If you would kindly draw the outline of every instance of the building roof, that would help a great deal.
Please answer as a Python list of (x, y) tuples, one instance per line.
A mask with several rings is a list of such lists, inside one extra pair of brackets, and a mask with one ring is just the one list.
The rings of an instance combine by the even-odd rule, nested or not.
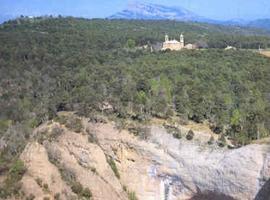
[(165, 43), (176, 44), (181, 43), (179, 41), (175, 40), (168, 40), (170, 41), (166, 41)]

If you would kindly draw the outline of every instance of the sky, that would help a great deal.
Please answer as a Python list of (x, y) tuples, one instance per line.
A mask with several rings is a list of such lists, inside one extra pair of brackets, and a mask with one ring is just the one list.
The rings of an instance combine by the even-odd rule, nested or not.
[[(105, 1), (99, 0), (0, 0), (0, 15), (5, 16), (11, 16), (15, 17), (21, 15), (31, 15), (36, 16), (50, 14), (56, 15), (60, 14), (62, 15), (77, 16), (91, 18), (104, 18), (124, 9), (130, 1), (120, 0), (109, 0)], [(143, 2), (155, 3), (158, 4), (172, 6), (180, 6), (189, 10), (198, 15), (217, 20), (243, 19), (248, 20), (263, 18), (270, 18), (270, 0), (144, 0)]]

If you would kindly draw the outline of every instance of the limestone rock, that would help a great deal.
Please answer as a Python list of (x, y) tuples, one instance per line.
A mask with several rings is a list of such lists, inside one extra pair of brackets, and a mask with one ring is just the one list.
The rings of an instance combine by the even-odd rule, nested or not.
[[(270, 146), (253, 144), (234, 150), (230, 150), (207, 145), (210, 135), (195, 133), (195, 138), (189, 142), (186, 138), (176, 139), (161, 126), (155, 125), (150, 126), (150, 132), (147, 140), (143, 140), (131, 134), (126, 130), (118, 131), (113, 123), (102, 124), (89, 122), (83, 119), (84, 130), (95, 130), (90, 133), (95, 135), (96, 141), (88, 141), (87, 133), (75, 133), (63, 127), (64, 131), (56, 140), (47, 141), (42, 144), (35, 142), (29, 143), (20, 157), (25, 163), (28, 170), (22, 179), (23, 189), (26, 194), (33, 193), (39, 200), (46, 196), (52, 197), (59, 192), (64, 200), (76, 196), (71, 189), (71, 185), (66, 179), (73, 179), (82, 184), (83, 188), (89, 188), (95, 200), (128, 200), (128, 191), (134, 192), (140, 200), (180, 200), (190, 199), (195, 196), (204, 195), (208, 193), (215, 196), (230, 199), (250, 200), (255, 198), (259, 199), (258, 192), (262, 196), (266, 195), (267, 190), (262, 190), (270, 176)], [(108, 158), (113, 159), (120, 176), (119, 180), (115, 175), (113, 169), (108, 163)], [(37, 183), (37, 178), (48, 184), (50, 190), (44, 191)], [(68, 177), (63, 177), (63, 171), (67, 171)]]

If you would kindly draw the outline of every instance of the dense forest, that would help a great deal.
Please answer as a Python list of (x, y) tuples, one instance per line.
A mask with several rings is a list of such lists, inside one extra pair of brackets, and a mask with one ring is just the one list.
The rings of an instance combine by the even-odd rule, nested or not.
[[(87, 116), (100, 111), (100, 102), (109, 102), (114, 108), (114, 115), (120, 118), (138, 120), (146, 120), (152, 117), (168, 118), (177, 115), (184, 119), (191, 120), (198, 122), (208, 121), (216, 133), (223, 133), (231, 137), (239, 144), (246, 144), (257, 138), (269, 136), (270, 127), (270, 59), (248, 50), (253, 48), (270, 46), (270, 39), (269, 34), (259, 30), (194, 23), (189, 23), (169, 21), (145, 21), (101, 20), (97, 19), (91, 20), (59, 17), (53, 18), (19, 19), (2, 24), (0, 31), (0, 138), (13, 132), (21, 132), (21, 137), (13, 138), (17, 142), (28, 138), (32, 128), (47, 120), (54, 118), (57, 112), (62, 110), (75, 111), (82, 115)], [(177, 38), (180, 32), (185, 33), (187, 43), (195, 42), (203, 43), (205, 48), (200, 50), (185, 50), (178, 52), (152, 52), (135, 47), (162, 42), (165, 32)], [(12, 143), (13, 150), (9, 153), (16, 154), (22, 147), (20, 143)], [(226, 45), (232, 45), (243, 49), (224, 51)]]

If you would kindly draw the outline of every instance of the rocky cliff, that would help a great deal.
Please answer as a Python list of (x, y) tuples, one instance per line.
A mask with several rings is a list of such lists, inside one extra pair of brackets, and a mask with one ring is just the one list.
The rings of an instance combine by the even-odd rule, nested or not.
[[(270, 147), (266, 145), (250, 145), (237, 149), (231, 150), (207, 144), (210, 136), (196, 132), (193, 140), (187, 140), (184, 136), (181, 140), (175, 138), (161, 125), (149, 125), (146, 138), (135, 136), (126, 130), (118, 130), (114, 122), (102, 123), (94, 123), (82, 118), (82, 129), (75, 131), (58, 122), (51, 122), (43, 125), (36, 129), (33, 137), (21, 155), (27, 170), (22, 179), (22, 189), (25, 196), (37, 199), (73, 199), (118, 200), (130, 199), (151, 200), (214, 199), (240, 199), (246, 200), (266, 198), (268, 193), (262, 190), (270, 177)], [(186, 134), (184, 128), (181, 134)], [(261, 192), (261, 197), (257, 195)]]

